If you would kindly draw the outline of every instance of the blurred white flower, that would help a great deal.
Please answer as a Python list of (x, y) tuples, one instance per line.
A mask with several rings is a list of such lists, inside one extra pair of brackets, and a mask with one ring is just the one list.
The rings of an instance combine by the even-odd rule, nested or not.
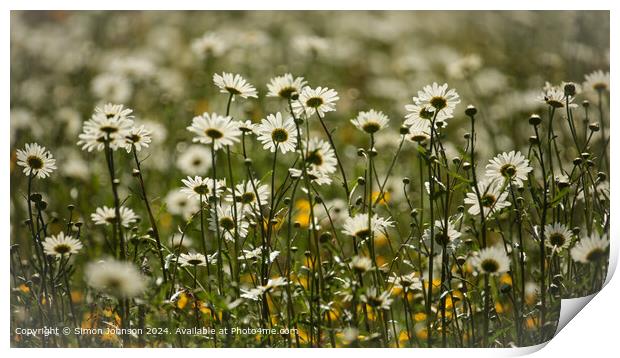
[(583, 88), (587, 90), (602, 91), (610, 91), (610, 75), (609, 71), (604, 73), (602, 70), (597, 70), (589, 74), (585, 75), (585, 80), (583, 84)]
[(212, 158), (210, 149), (202, 145), (190, 145), (185, 151), (181, 153), (176, 162), (177, 167), (186, 175), (202, 175), (206, 174), (212, 163)]
[[(116, 217), (115, 208), (111, 208), (104, 206), (96, 209), (95, 213), (91, 214), (91, 220), (97, 225), (103, 225), (114, 224), (116, 221)], [(121, 219), (121, 226), (128, 227), (137, 221), (138, 217), (132, 209), (120, 205), (119, 211)]]
[(591, 236), (580, 240), (575, 245), (571, 250), (571, 256), (574, 261), (586, 264), (599, 261), (603, 259), (606, 253), (606, 251), (609, 245), (609, 240), (606, 234), (600, 235), (595, 230)]
[(85, 274), (88, 285), (96, 289), (118, 297), (128, 298), (135, 297), (142, 293), (146, 287), (147, 280), (132, 263), (113, 260), (92, 262), (87, 265), (85, 269)]
[(205, 266), (207, 265), (205, 256), (203, 254), (197, 253), (184, 253), (179, 255), (178, 261), (181, 266), (184, 267), (193, 266), (191, 267), (198, 266)]
[(194, 200), (190, 200), (186, 194), (180, 189), (174, 189), (167, 194), (165, 199), (166, 207), (169, 212), (174, 215), (179, 215), (187, 220), (195, 213), (200, 209), (198, 201)]

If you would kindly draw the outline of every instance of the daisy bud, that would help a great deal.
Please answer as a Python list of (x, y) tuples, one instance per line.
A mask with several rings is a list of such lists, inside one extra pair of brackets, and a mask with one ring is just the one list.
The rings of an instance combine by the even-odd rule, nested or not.
[(289, 205), (291, 201), (290, 197), (285, 197), (283, 200), (283, 204), (285, 205)]
[(41, 211), (45, 211), (48, 205), (43, 199), (35, 204), (36, 208)]
[(574, 83), (570, 82), (569, 82), (564, 85), (564, 94), (567, 96), (573, 97), (575, 95), (576, 91), (576, 87)]
[(533, 145), (535, 145), (539, 143), (539, 141), (537, 137), (535, 136), (530, 136), (529, 139), (529, 143)]
[(364, 200), (360, 197), (359, 196), (355, 202), (355, 205), (359, 206), (360, 205), (361, 205), (363, 201)]
[(580, 233), (581, 229), (581, 228), (577, 226), (572, 229), (573, 234), (577, 236)]
[(412, 209), (410, 213), (410, 216), (413, 218), (417, 217), (418, 213), (417, 209)]
[(364, 149), (360, 148), (357, 150), (357, 154), (360, 158), (361, 157), (365, 156), (365, 152)]
[(549, 291), (552, 295), (556, 295), (560, 292), (559, 287), (559, 286), (555, 284), (551, 284), (549, 287)]
[(588, 159), (590, 157), (590, 153), (586, 152), (582, 152), (580, 155), (582, 159)]
[(118, 185), (120, 184), (120, 180), (118, 179), (114, 179), (113, 182), (114, 185)]
[(75, 225), (75, 226), (79, 228), (82, 226), (83, 226), (83, 222), (79, 221), (73, 224)]
[(469, 133), (465, 133), (463, 137), (465, 138), (463, 139), (469, 140), (471, 136), (471, 134)]
[(376, 157), (378, 153), (377, 152), (374, 148), (370, 150), (369, 153), (371, 157)]
[(464, 170), (468, 170), (471, 169), (471, 163), (467, 162), (463, 162), (463, 168)]
[(140, 171), (138, 169), (134, 168), (132, 171), (132, 176), (137, 177), (140, 175)]
[(130, 239), (131, 244), (138, 246), (140, 243), (140, 237), (137, 235), (132, 235), (132, 237)]
[(332, 236), (333, 235), (329, 232), (324, 232), (319, 236), (319, 240), (321, 243), (325, 243), (331, 240)]
[(590, 104), (588, 100), (584, 100), (582, 103), (582, 105), (584, 108), (588, 108)]
[(70, 203), (67, 207), (67, 208), (69, 211), (73, 211), (75, 207), (75, 205), (71, 204)]
[(466, 257), (462, 256), (458, 256), (456, 259), (457, 264), (460, 266), (462, 266), (466, 261)]
[(553, 276), (552, 280), (554, 284), (560, 285), (563, 280), (563, 276), (559, 274)]
[(360, 177), (357, 178), (357, 181), (358, 185), (362, 186), (365, 185), (365, 178), (360, 176)]
[(468, 105), (465, 111), (465, 114), (468, 116), (473, 118), (477, 113), (477, 109), (476, 107), (472, 105)]
[(407, 135), (409, 132), (409, 128), (405, 126), (401, 126), (399, 130), (399, 133), (402, 135)]
[(34, 202), (34, 203), (38, 202), (42, 200), (42, 195), (38, 193), (34, 193), (30, 195), (30, 201)]
[(460, 164), (461, 160), (459, 157), (454, 157), (452, 160), (453, 164), (458, 165)]
[(465, 209), (464, 206), (461, 205), (457, 207), (457, 211), (460, 213), (464, 212)]
[(410, 183), (410, 179), (408, 177), (404, 177), (402, 180), (403, 184), (408, 185)]
[(315, 203), (320, 204), (324, 201), (322, 199), (321, 197), (317, 195), (316, 197), (315, 195), (314, 201), (315, 199)]
[(539, 125), (541, 122), (541, 118), (540, 116), (536, 114), (532, 114), (529, 118), (529, 124), (535, 126)]
[(598, 132), (600, 128), (599, 124), (597, 123), (592, 123), (588, 125), (588, 128), (593, 132)]
[(296, 246), (292, 246), (291, 249), (292, 252), (296, 252), (298, 251), (298, 247)]
[(246, 158), (244, 161), (244, 164), (248, 167), (252, 165), (252, 160), (250, 158)]
[(577, 166), (581, 164), (583, 163), (581, 162), (583, 162), (581, 158), (578, 157), (573, 160), (573, 164)]
[(598, 172), (597, 177), (597, 179), (601, 181), (605, 181), (607, 178), (607, 177), (606, 173), (602, 172)]
[(295, 221), (294, 223), (294, 227), (296, 228), (300, 228), (301, 227), (301, 223), (299, 221)]
[(588, 166), (589, 167), (593, 167), (595, 165), (594, 161), (590, 160), (587, 160), (586, 162)]

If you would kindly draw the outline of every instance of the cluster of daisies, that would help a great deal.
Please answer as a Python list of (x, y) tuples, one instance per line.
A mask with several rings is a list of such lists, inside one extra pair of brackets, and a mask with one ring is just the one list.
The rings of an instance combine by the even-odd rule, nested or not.
[[(179, 158), (177, 165), (187, 176), (165, 196), (166, 211), (190, 223), (199, 214), (202, 228), (203, 213), (208, 216), (207, 228), (219, 243), (245, 243), (252, 229), (257, 230), (273, 219), (279, 202), (274, 198), (275, 164), (280, 157), (291, 153), (298, 157), (285, 174), (286, 178), (306, 182), (305, 192), (310, 196), (320, 186), (329, 186), (339, 174), (349, 197), (339, 203), (345, 214), (338, 230), (352, 240), (354, 253), (346, 265), (358, 275), (378, 269), (377, 259), (358, 251), (358, 244), (389, 235), (397, 224), (392, 217), (373, 212), (372, 198), (367, 210), (352, 210), (345, 171), (332, 138), (322, 119), (335, 110), (339, 93), (326, 87), (311, 88), (303, 78), (287, 74), (273, 78), (267, 85), (267, 96), (283, 100), (288, 110), (268, 114), (258, 122), (236, 120), (229, 113), (231, 103), (237, 98), (259, 98), (257, 89), (237, 73), (214, 74), (213, 82), (228, 98), (227, 114), (204, 113), (193, 118), (187, 129), (193, 142)], [(137, 125), (132, 110), (120, 104), (107, 104), (97, 108), (84, 124), (77, 143), (86, 152), (104, 152), (114, 189), (121, 183), (115, 177), (114, 152), (121, 149), (134, 156), (138, 167), (133, 174), (141, 175), (137, 153), (150, 146), (152, 133), (145, 125)], [(511, 205), (510, 195), (522, 188), (531, 177), (533, 168), (524, 153), (514, 150), (499, 154), (490, 160), (478, 181), (470, 182), (462, 203), (471, 218), (493, 219)], [(459, 94), (446, 84), (433, 83), (423, 87), (405, 108), (407, 113), (400, 131), (403, 140), (432, 147), (455, 114), (456, 107), (461, 101)], [(94, 289), (120, 297), (136, 297), (146, 290), (147, 281), (140, 269), (128, 261), (105, 258), (88, 264), (85, 269), (86, 281)], [(597, 233), (581, 238), (563, 223), (555, 222), (534, 228), (533, 237), (543, 241), (555, 253), (570, 251), (572, 260), (584, 264), (601, 261), (610, 243), (607, 236)], [(460, 248), (465, 211), (453, 217), (436, 220), (424, 228), (421, 239), (429, 257), (443, 249), (453, 253)], [(253, 166), (246, 145), (249, 140), (257, 141), (274, 161), (269, 184), (248, 168), (246, 180), (233, 181), (230, 154), (231, 148), (244, 156), (244, 169)], [(32, 142), (16, 152), (17, 162), (31, 182), (34, 178), (45, 179), (57, 169), (55, 159), (45, 147)], [(97, 207), (90, 217), (93, 224), (111, 228), (122, 239), (126, 230), (135, 231), (140, 219), (132, 209), (115, 199), (114, 205)], [(511, 271), (511, 260), (508, 249), (496, 244), (468, 254), (468, 261), (478, 274), (499, 275)], [(63, 261), (85, 249), (78, 230), (76, 235), (72, 232), (62, 232), (47, 237), (41, 242), (44, 253)], [(372, 168), (375, 135), (389, 126), (390, 118), (381, 111), (370, 109), (359, 113), (349, 123), (369, 138), (370, 145), (366, 154)], [(163, 270), (173, 261), (181, 267), (198, 268), (216, 264), (221, 267), (223, 258), (221, 245), (210, 254), (202, 231), (202, 252), (169, 253)], [(570, 107), (581, 86), (566, 83), (561, 86), (546, 85), (539, 99), (553, 108)], [(240, 297), (252, 301), (261, 301), (266, 294), (292, 283), (285, 277), (271, 277), (250, 287), (242, 287)], [(405, 292), (424, 290), (424, 278), (414, 271), (400, 275), (395, 273), (387, 278), (390, 288), (398, 288)], [(373, 308), (387, 311), (394, 301), (389, 291), (370, 287), (362, 292), (360, 299)], [(277, 260), (281, 252), (270, 247), (247, 247), (242, 244), (238, 259), (258, 259), (269, 265)], [(583, 87), (600, 91), (608, 89), (609, 73), (596, 72), (587, 76)], [(309, 129), (301, 125), (315, 115), (325, 131), (326, 139), (307, 133)], [(212, 38), (204, 37), (193, 46), (215, 52), (221, 51)], [(432, 197), (439, 183), (425, 182), (426, 193)], [(308, 225), (314, 231), (319, 231), (319, 222), (313, 222)], [(557, 178), (558, 183), (570, 181), (567, 176)], [(386, 184), (377, 183), (381, 192)]]

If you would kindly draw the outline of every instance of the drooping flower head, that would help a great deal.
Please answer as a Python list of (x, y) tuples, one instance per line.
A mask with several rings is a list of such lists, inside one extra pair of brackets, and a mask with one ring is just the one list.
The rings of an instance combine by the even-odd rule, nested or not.
[(369, 134), (373, 134), (387, 127), (389, 122), (389, 119), (383, 112), (372, 109), (365, 112), (364, 111), (360, 112), (356, 118), (351, 120), (351, 123), (360, 130)]
[(609, 91), (610, 87), (610, 75), (609, 71), (605, 72), (601, 70), (597, 70), (589, 74), (585, 75), (585, 81), (583, 84), (583, 88), (586, 90), (594, 90), (595, 92), (604, 91)]
[(289, 73), (271, 79), (269, 84), (267, 84), (268, 92), (267, 97), (279, 97), (287, 100), (292, 99), (293, 94), (299, 94), (306, 85), (307, 83), (303, 77), (293, 77), (293, 75)]
[[(117, 219), (116, 216), (115, 208), (111, 208), (104, 206), (96, 209), (95, 213), (91, 214), (91, 220), (97, 225), (111, 225), (115, 223)], [(120, 222), (122, 226), (127, 227), (134, 223), (138, 220), (138, 217), (132, 209), (122, 206), (119, 208), (120, 218), (121, 216)]]
[(245, 98), (252, 97), (257, 98), (257, 91), (254, 86), (250, 84), (241, 76), (238, 74), (226, 73), (225, 71), (222, 75), (216, 74), (213, 75), (213, 81), (216, 86), (220, 88), (220, 93), (227, 93)]
[(47, 255), (59, 257), (67, 256), (69, 255), (78, 253), (83, 247), (82, 243), (78, 240), (69, 235), (65, 236), (64, 232), (61, 232), (57, 235), (53, 235), (45, 239), (42, 243), (44, 251)]
[(204, 178), (200, 176), (196, 176), (193, 178), (188, 176), (186, 179), (181, 179), (184, 186), (181, 191), (187, 195), (189, 199), (197, 198), (202, 198), (202, 202), (207, 202), (209, 197), (214, 196), (219, 197), (225, 188), (225, 179), (219, 180), (215, 180), (211, 178)]

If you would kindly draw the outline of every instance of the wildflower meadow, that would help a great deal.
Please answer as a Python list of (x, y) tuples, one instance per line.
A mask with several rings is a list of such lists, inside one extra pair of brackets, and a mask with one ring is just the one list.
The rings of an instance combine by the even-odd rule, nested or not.
[(11, 12), (10, 294), (12, 347), (521, 347), (551, 340), (558, 323), (561, 298), (584, 296), (599, 291), (606, 277), (609, 251), (609, 92), (609, 12), (539, 12), (192, 11), (15, 11)]

